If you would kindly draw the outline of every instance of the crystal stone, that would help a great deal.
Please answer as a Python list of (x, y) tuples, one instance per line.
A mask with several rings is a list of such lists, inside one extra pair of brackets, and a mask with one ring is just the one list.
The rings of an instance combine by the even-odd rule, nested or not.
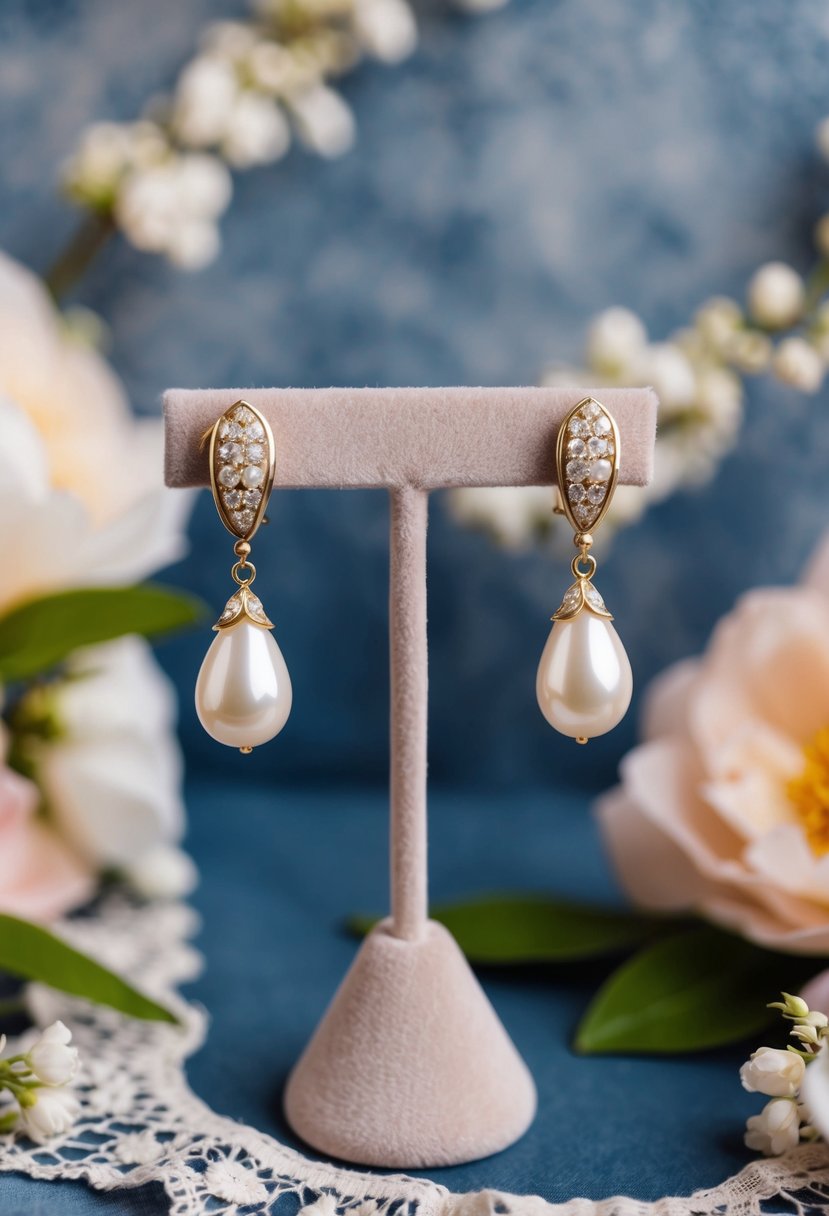
[(583, 457), (587, 449), (584, 440), (580, 438), (574, 438), (569, 441), (567, 449), (567, 453), (569, 457)]
[(252, 420), (246, 424), (245, 433), (246, 440), (264, 440), (265, 436), (265, 432), (261, 423), (251, 414), (250, 416)]
[(590, 606), (600, 611), (606, 611), (606, 605), (601, 595), (593, 585), (588, 583), (585, 589), (585, 598)]
[(240, 464), (243, 458), (243, 449), (241, 444), (233, 442), (226, 442), (221, 445), (218, 450), (218, 455), (220, 459), (234, 464)]
[(262, 462), (265, 455), (265, 451), (263, 445), (257, 442), (248, 444), (246, 451), (246, 460), (251, 463), (258, 464)]
[(589, 502), (595, 505), (600, 505), (604, 500), (606, 493), (606, 486), (601, 484), (596, 484), (589, 487), (587, 491), (587, 498)]
[(574, 504), (580, 503), (586, 496), (587, 492), (582, 484), (575, 484), (568, 487), (568, 497), (570, 502)]
[(566, 466), (566, 475), (569, 480), (579, 482), (585, 479), (590, 471), (590, 466), (585, 460), (575, 459), (568, 462)]
[(246, 490), (242, 495), (242, 500), (246, 507), (255, 509), (260, 503), (262, 496), (261, 491), (257, 490)]
[(232, 489), (224, 493), (223, 497), (225, 505), (231, 509), (237, 509), (241, 504), (243, 499), (243, 495), (241, 491), (237, 489)]
[(571, 435), (579, 437), (589, 436), (590, 432), (590, 426), (585, 420), (575, 416), (570, 422), (568, 428)]
[(219, 434), (222, 439), (239, 439), (243, 434), (241, 426), (237, 422), (227, 419), (223, 419), (220, 425)]
[(607, 440), (597, 437), (591, 437), (587, 445), (589, 453), (593, 457), (600, 457), (606, 455), (607, 451)]
[(582, 408), (580, 412), (583, 417), (591, 420), (601, 415), (602, 413), (601, 407), (594, 401), (588, 401)]
[(220, 485), (227, 488), (232, 488), (238, 485), (241, 475), (239, 470), (230, 465), (226, 465), (220, 468), (218, 475), (218, 480)]
[(253, 523), (254, 519), (254, 513), (249, 510), (244, 510), (234, 513), (231, 517), (231, 521), (235, 528), (243, 532), (247, 531)]
[(598, 436), (605, 436), (610, 434), (612, 429), (611, 422), (605, 414), (601, 413), (594, 418), (592, 428), (594, 433)]
[(234, 417), (236, 421), (248, 428), (251, 423), (256, 421), (256, 416), (247, 406), (239, 406), (234, 412)]

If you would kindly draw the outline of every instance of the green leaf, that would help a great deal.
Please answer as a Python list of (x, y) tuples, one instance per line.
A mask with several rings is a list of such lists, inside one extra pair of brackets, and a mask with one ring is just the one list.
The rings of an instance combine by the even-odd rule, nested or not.
[(201, 603), (193, 597), (155, 584), (145, 584), (126, 588), (95, 588), (66, 591), (23, 603), (0, 619), (0, 681), (24, 680), (50, 669), (78, 648), (104, 642), (128, 634), (138, 634), (151, 637), (190, 625), (204, 613)]
[(763, 1030), (775, 1016), (766, 1007), (769, 997), (784, 988), (795, 992), (815, 966), (806, 960), (775, 954), (713, 928), (705, 927), (674, 935), (650, 945), (619, 967), (596, 994), (578, 1029), (575, 1041), (576, 1050), (585, 1053), (629, 1052), (668, 1053), (697, 1051), (739, 1041)]
[(178, 1023), (178, 1018), (169, 1010), (138, 991), (119, 976), (78, 951), (41, 926), (0, 913), (0, 970), (21, 978), (40, 982), (64, 992), (102, 1004), (139, 1019)]
[[(476, 964), (517, 964), (579, 961), (620, 952), (639, 945), (650, 938), (663, 927), (664, 922), (625, 911), (617, 911), (538, 896), (516, 894), (482, 897), (466, 902), (434, 908), (429, 915), (449, 929), (470, 961)], [(366, 932), (373, 922), (365, 918), (353, 918), (349, 923), (356, 932)]]

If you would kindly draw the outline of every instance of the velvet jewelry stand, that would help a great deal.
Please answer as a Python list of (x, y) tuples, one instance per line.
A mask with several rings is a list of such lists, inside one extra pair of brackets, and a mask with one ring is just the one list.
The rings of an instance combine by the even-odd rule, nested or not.
[(521, 1136), (534, 1118), (536, 1100), (534, 1081), (449, 932), (428, 918), (426, 777), (427, 731), (426, 535), (428, 491), (446, 487), (553, 485), (555, 478), (555, 440), (560, 422), (581, 398), (595, 395), (615, 416), (621, 436), (620, 481), (643, 486), (651, 477), (657, 402), (652, 389), (522, 388), (169, 390), (165, 397), (167, 485), (178, 487), (209, 485), (208, 456), (201, 437), (235, 400), (246, 399), (269, 419), (276, 445), (275, 488), (385, 488), (390, 492), (391, 802), (391, 914), (368, 935), (288, 1081), (284, 1099), (286, 1117), (299, 1136), (322, 1153), (359, 1164), (392, 1168), (436, 1167), (470, 1161), (501, 1150)]

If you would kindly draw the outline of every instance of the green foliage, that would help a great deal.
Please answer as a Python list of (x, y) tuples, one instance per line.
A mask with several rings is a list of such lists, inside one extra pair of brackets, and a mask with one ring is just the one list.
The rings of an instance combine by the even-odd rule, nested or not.
[(199, 619), (203, 612), (201, 603), (193, 597), (155, 584), (144, 584), (125, 588), (91, 588), (65, 591), (33, 600), (18, 606), (0, 619), (0, 682), (25, 680), (46, 672), (79, 648), (104, 642), (130, 633), (153, 637), (186, 627)]
[(178, 1019), (171, 1011), (141, 993), (116, 974), (78, 951), (43, 927), (5, 914), (0, 914), (0, 970), (27, 980), (41, 982), (59, 990), (112, 1008), (139, 1019), (177, 1023)]

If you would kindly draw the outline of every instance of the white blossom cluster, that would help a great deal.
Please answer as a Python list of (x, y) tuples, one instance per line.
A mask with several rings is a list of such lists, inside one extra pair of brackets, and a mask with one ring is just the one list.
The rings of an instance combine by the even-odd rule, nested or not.
[(822, 1012), (810, 1010), (808, 1004), (800, 997), (783, 992), (781, 1001), (772, 1004), (791, 1025), (790, 1034), (796, 1044), (783, 1049), (760, 1047), (740, 1069), (740, 1078), (744, 1089), (765, 1095), (770, 1098), (760, 1114), (749, 1118), (744, 1138), (746, 1146), (767, 1156), (778, 1156), (792, 1149), (802, 1140), (814, 1140), (820, 1137), (819, 1131), (812, 1125), (800, 1093), (807, 1067), (820, 1051), (829, 1030), (829, 1018)]
[[(624, 526), (639, 518), (650, 503), (662, 500), (681, 488), (708, 481), (736, 440), (743, 419), (744, 377), (766, 373), (804, 393), (815, 394), (822, 388), (829, 360), (829, 300), (824, 298), (829, 284), (829, 212), (817, 224), (815, 236), (820, 261), (808, 282), (785, 262), (769, 262), (758, 269), (748, 283), (745, 305), (726, 297), (713, 297), (698, 310), (690, 325), (663, 341), (651, 342), (639, 316), (624, 307), (612, 307), (596, 316), (588, 330), (583, 367), (552, 365), (541, 379), (547, 385), (652, 385), (660, 400), (654, 480), (646, 489), (618, 486), (606, 521), (611, 526)], [(524, 547), (548, 533), (552, 524), (550, 493), (536, 488), (504, 489), (460, 489), (451, 496), (455, 515), (469, 525), (482, 527), (507, 547)], [(817, 143), (822, 156), (829, 162), (829, 117), (818, 128)]]
[[(0, 1060), (0, 1091), (4, 1091), (11, 1100), (3, 1106), (0, 1115), (0, 1129), (4, 1132), (18, 1130), (39, 1144), (68, 1130), (79, 1116), (80, 1105), (70, 1086), (78, 1068), (78, 1050), (71, 1044), (72, 1032), (59, 1020), (38, 1035), (28, 1050)], [(0, 1053), (5, 1049), (6, 1036), (0, 1036)]]
[(207, 27), (195, 57), (182, 69), (171, 96), (154, 102), (146, 116), (133, 123), (96, 123), (87, 128), (62, 173), (67, 195), (99, 216), (112, 220), (137, 249), (165, 255), (178, 267), (196, 271), (215, 258), (220, 246), (218, 221), (232, 198), (231, 169), (244, 170), (278, 161), (288, 150), (295, 135), (312, 153), (336, 158), (350, 149), (355, 139), (355, 119), (344, 98), (327, 82), (355, 66), (365, 54), (391, 65), (407, 57), (417, 44), (417, 29), (408, 0), (260, 0), (251, 22), (221, 22)]

